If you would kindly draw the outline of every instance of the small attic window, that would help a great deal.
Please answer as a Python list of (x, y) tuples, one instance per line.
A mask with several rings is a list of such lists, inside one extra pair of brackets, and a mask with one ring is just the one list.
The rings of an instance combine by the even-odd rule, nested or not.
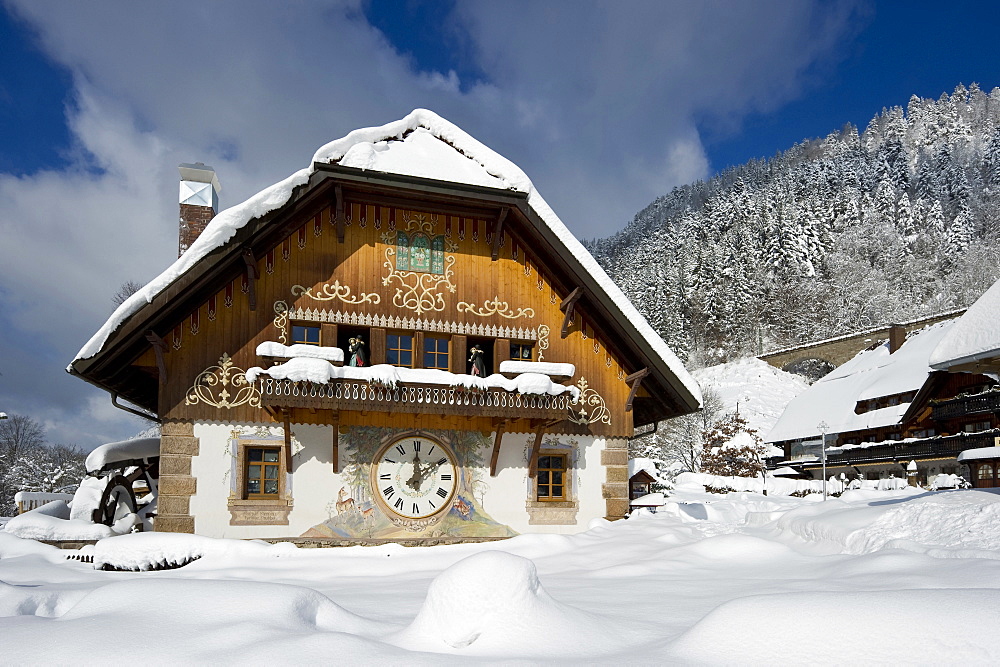
[(438, 235), (431, 238), (420, 232), (410, 235), (404, 232), (397, 232), (396, 241), (396, 271), (410, 271), (422, 273), (444, 274), (444, 255), (445, 239), (443, 235)]

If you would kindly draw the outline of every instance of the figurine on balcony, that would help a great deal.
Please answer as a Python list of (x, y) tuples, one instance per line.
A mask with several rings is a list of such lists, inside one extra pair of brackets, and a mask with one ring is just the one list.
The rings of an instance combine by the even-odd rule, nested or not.
[(486, 377), (486, 370), (484, 358), (484, 351), (478, 344), (474, 344), (470, 350), (470, 354), (469, 361), (471, 365), (470, 368), (470, 375), (481, 377)]
[(365, 367), (369, 365), (365, 344), (362, 337), (350, 337), (348, 350), (349, 356), (349, 366), (356, 367)]

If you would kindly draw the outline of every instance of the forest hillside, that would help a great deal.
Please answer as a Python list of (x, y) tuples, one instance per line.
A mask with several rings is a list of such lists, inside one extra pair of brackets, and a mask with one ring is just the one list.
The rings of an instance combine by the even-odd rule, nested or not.
[(934, 100), (912, 97), (906, 106), (883, 109), (862, 132), (850, 124), (824, 138), (804, 141), (777, 155), (726, 170), (710, 180), (680, 187), (650, 203), (618, 234), (586, 243), (593, 254), (674, 350), (694, 369), (798, 343), (970, 305), (1000, 274), (1000, 88), (987, 93), (974, 84)]

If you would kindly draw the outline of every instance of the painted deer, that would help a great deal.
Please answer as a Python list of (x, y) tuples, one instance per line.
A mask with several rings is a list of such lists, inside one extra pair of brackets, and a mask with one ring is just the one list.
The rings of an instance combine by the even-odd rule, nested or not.
[(346, 489), (342, 486), (338, 493), (338, 499), (335, 505), (338, 516), (339, 515), (346, 512), (354, 511), (356, 508), (354, 499), (349, 497), (345, 498), (346, 494)]

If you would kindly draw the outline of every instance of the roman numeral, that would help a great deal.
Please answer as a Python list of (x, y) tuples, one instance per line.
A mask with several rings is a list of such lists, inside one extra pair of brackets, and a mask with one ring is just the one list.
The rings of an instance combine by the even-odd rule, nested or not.
[(385, 458), (384, 461), (388, 463), (396, 464), (397, 462), (388, 458)]
[(435, 445), (432, 445), (431, 449), (428, 452), (428, 456), (432, 454), (432, 453), (436, 447)]
[(400, 455), (405, 455), (405, 448), (401, 445), (397, 445), (395, 449), (398, 451)]
[(442, 458), (436, 462), (438, 466), (445, 464), (447, 461), (447, 459), (446, 458)]
[(389, 486), (384, 489), (383, 488), (383, 493), (386, 497), (387, 498), (391, 498), (391, 497), (394, 493), (394, 488), (391, 486)]
[(445, 498), (447, 495), (447, 491), (443, 488), (438, 487), (440, 488), (437, 491), (437, 495), (441, 497), (441, 498)]
[(403, 502), (403, 498), (398, 498), (394, 504), (395, 509), (402, 509)]
[(389, 480), (391, 476), (391, 475), (387, 473), (385, 474), (380, 474), (379, 479), (382, 480)]
[(420, 452), (421, 448), (421, 444), (419, 440), (414, 440), (413, 443), (413, 447), (415, 452)]
[(431, 508), (436, 508), (432, 500), (428, 500), (429, 503)]
[(452, 480), (452, 475), (450, 474), (441, 474), (441, 479), (445, 481), (449, 481)]
[(417, 503), (413, 503), (412, 506), (412, 513), (415, 514), (419, 514), (419, 510), (418, 505)]

